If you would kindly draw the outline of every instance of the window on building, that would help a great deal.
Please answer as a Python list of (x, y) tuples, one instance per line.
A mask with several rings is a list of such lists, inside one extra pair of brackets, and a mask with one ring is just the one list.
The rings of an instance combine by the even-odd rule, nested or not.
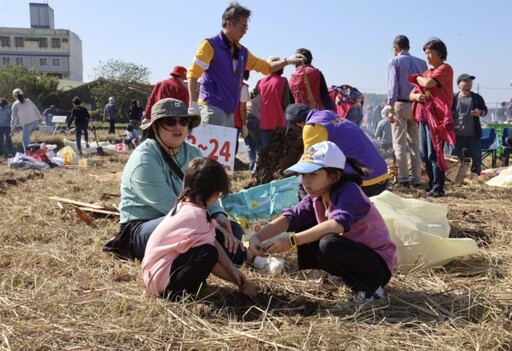
[(17, 57), (15, 58), (16, 64), (17, 65), (23, 65), (24, 63), (23, 57)]
[(47, 38), (39, 38), (39, 46), (40, 48), (44, 48), (48, 47), (48, 42)]
[(39, 58), (39, 66), (46, 66), (48, 65), (47, 60), (47, 58)]
[(2, 47), (9, 47), (10, 45), (10, 37), (6, 36), (2, 36), (1, 38), (0, 36), (0, 43)]
[(52, 38), (52, 48), (60, 48), (61, 46), (61, 42), (60, 38)]
[(24, 47), (24, 38), (22, 37), (15, 37), (15, 47)]
[(59, 67), (60, 65), (60, 58), (52, 58), (52, 66), (55, 67)]
[(5, 65), (9, 65), (10, 63), (10, 57), (2, 57), (2, 64)]

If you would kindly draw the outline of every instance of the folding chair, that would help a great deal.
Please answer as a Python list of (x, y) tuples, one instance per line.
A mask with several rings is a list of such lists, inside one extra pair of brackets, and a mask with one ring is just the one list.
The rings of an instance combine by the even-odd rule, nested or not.
[(512, 148), (511, 144), (507, 143), (506, 140), (509, 137), (512, 142), (512, 128), (508, 127), (504, 127), (502, 133), (502, 143), (501, 145), (503, 149), (503, 165), (508, 167), (509, 165), (509, 159), (512, 149)]
[(498, 145), (498, 140), (495, 128), (482, 128), (481, 144), (482, 152), (482, 167), (485, 167), (483, 162), (485, 158), (491, 156), (491, 167), (496, 168), (497, 151)]

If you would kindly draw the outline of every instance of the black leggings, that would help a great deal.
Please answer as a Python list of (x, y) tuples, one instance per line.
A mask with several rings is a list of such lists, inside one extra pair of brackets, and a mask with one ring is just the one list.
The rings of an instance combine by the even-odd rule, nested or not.
[(170, 275), (171, 279), (169, 284), (162, 293), (160, 297), (175, 301), (180, 298), (184, 292), (196, 296), (201, 286), (205, 281), (211, 272), (218, 260), (218, 253), (215, 246), (209, 244), (205, 244), (193, 248), (178, 256), (174, 261), (170, 270)]
[(333, 275), (341, 277), (346, 284), (355, 291), (365, 291), (367, 296), (371, 296), (380, 286), (384, 287), (392, 277), (386, 263), (381, 256), (372, 249), (338, 234), (327, 234), (318, 241), (303, 245), (298, 246), (298, 261), (300, 269), (321, 269)]

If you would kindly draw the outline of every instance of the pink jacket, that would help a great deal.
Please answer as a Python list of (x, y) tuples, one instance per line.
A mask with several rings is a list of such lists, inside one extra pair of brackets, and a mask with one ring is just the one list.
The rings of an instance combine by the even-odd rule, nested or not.
[[(437, 156), (438, 167), (443, 171), (447, 170), (448, 166), (444, 154), (443, 145), (445, 141), (454, 147), (455, 145), (455, 125), (453, 120), (450, 106), (431, 91), (430, 99), (423, 103), (413, 102), (412, 107), (412, 112), (417, 122), (427, 123), (430, 131), (433, 146)], [(414, 85), (413, 93), (425, 93), (426, 90), (417, 84), (416, 79), (420, 75), (416, 74), (409, 76), (409, 82)]]
[(155, 295), (160, 295), (165, 289), (171, 280), (170, 271), (173, 261), (181, 254), (186, 252), (191, 248), (206, 244), (214, 245), (215, 235), (215, 229), (216, 221), (212, 219), (209, 223), (206, 217), (206, 210), (190, 202), (180, 202), (178, 212), (172, 217), (169, 213), (156, 228), (150, 237), (147, 244), (144, 258), (142, 262), (142, 276), (148, 290)]

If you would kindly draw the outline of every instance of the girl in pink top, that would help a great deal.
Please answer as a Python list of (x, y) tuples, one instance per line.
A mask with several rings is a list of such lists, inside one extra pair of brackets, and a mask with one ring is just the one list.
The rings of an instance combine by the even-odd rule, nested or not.
[(241, 292), (249, 296), (255, 296), (257, 292), (256, 288), (234, 265), (228, 258), (225, 252), (215, 238), (215, 220), (210, 218), (206, 208), (217, 201), (224, 194), (228, 192), (229, 182), (226, 172), (221, 164), (211, 158), (199, 158), (192, 160), (184, 176), (183, 190), (177, 201), (176, 205), (155, 229), (148, 241), (142, 265), (142, 275), (149, 292), (167, 299), (175, 300), (181, 297), (185, 293), (195, 296), (199, 293), (202, 284), (211, 273), (238, 286)]
[[(321, 269), (332, 275), (340, 277), (355, 292), (357, 300), (370, 300), (382, 298), (384, 294), (383, 288), (389, 281), (396, 263), (396, 246), (391, 240), (389, 232), (382, 217), (373, 204), (363, 192), (360, 187), (362, 180), (361, 176), (369, 171), (356, 160), (346, 157), (336, 144), (329, 141), (325, 141), (311, 146), (298, 163), (284, 171), (287, 173), (298, 173), (302, 175), (302, 184), (308, 194), (295, 206), (282, 212), (280, 216), (272, 221), (251, 237), (249, 247), (250, 255), (262, 255), (287, 251), (292, 248), (297, 248), (299, 269)], [(286, 231), (296, 233), (267, 242), (271, 238)], [(344, 173), (346, 163), (351, 165), (356, 173)]]

